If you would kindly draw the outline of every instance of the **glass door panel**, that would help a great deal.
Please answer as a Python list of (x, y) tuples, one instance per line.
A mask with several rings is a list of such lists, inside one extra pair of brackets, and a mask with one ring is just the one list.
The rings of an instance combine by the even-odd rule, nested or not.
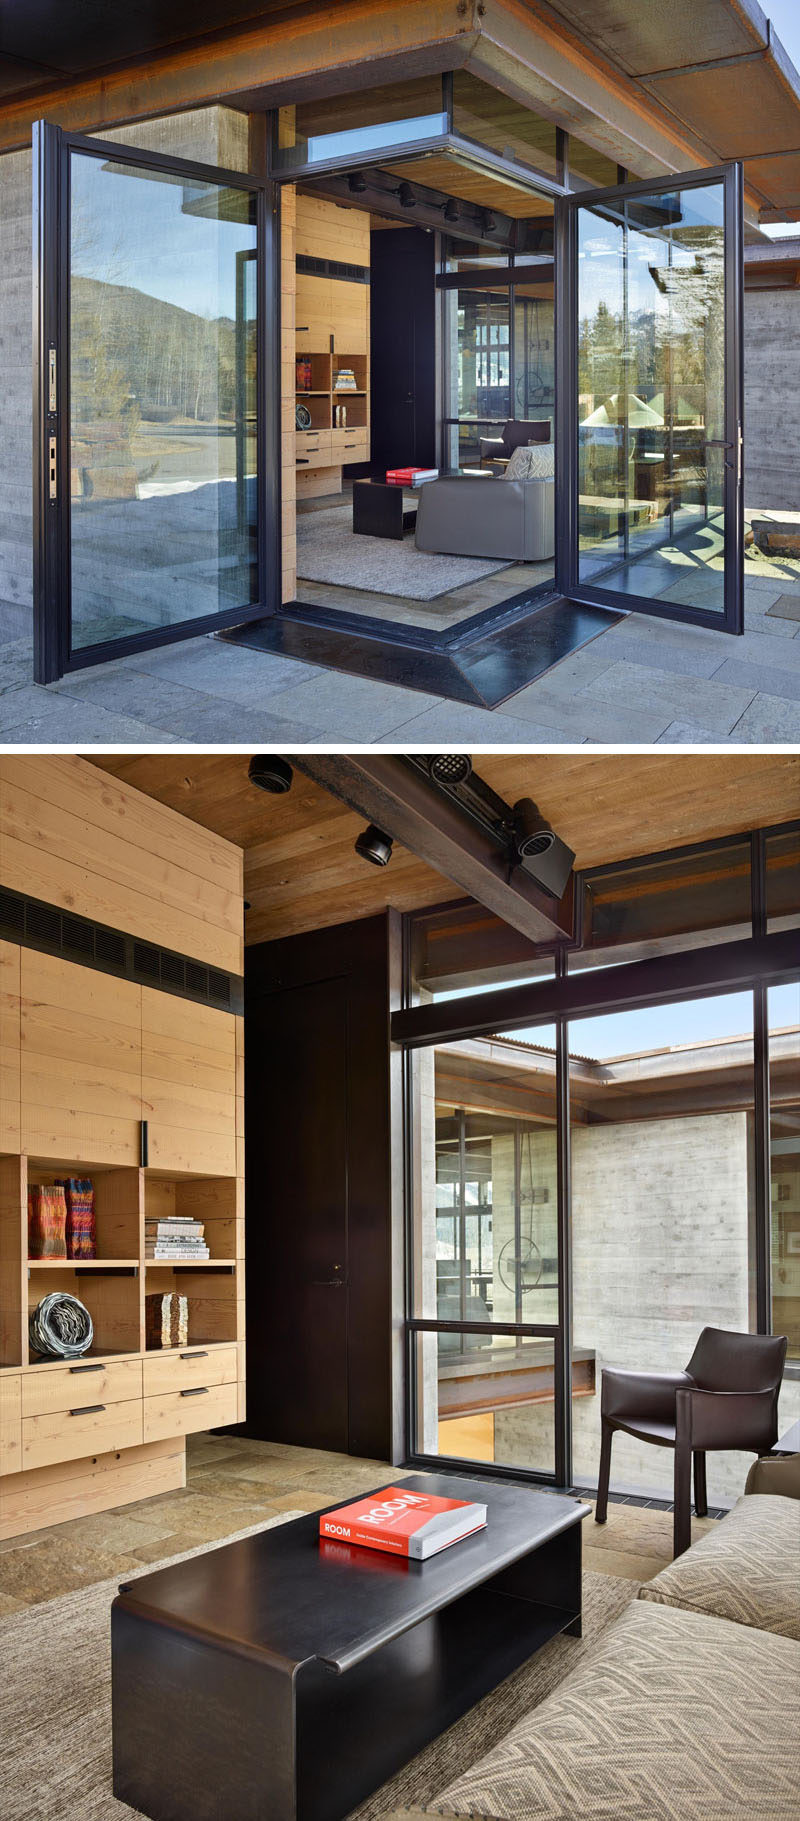
[(571, 198), (564, 206), (569, 291), (566, 321), (574, 339), (566, 384), (568, 533), (562, 555), (564, 592), (677, 618), (689, 618), (732, 631), (742, 630), (741, 378), (740, 337), (741, 248), (739, 170), (734, 167), (677, 182), (620, 186), (591, 200)]
[(40, 160), (40, 300), (57, 299), (49, 319), (45, 364), (50, 387), (41, 407), (48, 444), (55, 448), (56, 514), (53, 486), (45, 503), (44, 530), (58, 541), (57, 556), (37, 589), (37, 614), (44, 620), (53, 673), (256, 615), (260, 609), (258, 367), (262, 192), (245, 177), (102, 142), (67, 138), (45, 125)]

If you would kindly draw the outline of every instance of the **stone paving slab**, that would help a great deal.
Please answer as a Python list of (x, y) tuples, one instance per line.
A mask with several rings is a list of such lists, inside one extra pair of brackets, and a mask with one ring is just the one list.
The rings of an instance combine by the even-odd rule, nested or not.
[(800, 622), (800, 595), (781, 594), (773, 604), (766, 610), (769, 615), (781, 619)]
[(434, 742), (472, 741), (478, 746), (581, 744), (585, 742), (568, 729), (530, 723), (498, 710), (489, 711), (466, 704), (441, 701), (412, 720), (393, 730), (393, 736), (403, 747)]
[(800, 704), (764, 694), (758, 694), (732, 730), (734, 743), (772, 744), (800, 746)]
[(693, 710), (698, 723), (705, 725), (714, 733), (728, 733), (743, 714), (756, 692), (756, 684), (752, 689), (732, 687), (715, 680), (668, 674), (653, 667), (619, 662), (586, 687), (586, 695), (629, 704), (634, 701), (638, 708), (646, 706), (667, 710), (669, 720), (685, 720), (692, 718), (685, 711)]
[(735, 745), (734, 735), (721, 735), (710, 732), (707, 728), (701, 728), (695, 724), (672, 721), (659, 738), (657, 743), (681, 745), (726, 744)]
[[(324, 670), (315, 666), (314, 679), (280, 692), (270, 698), (272, 712), (302, 724), (307, 729), (306, 738), (319, 738), (322, 732), (328, 739), (371, 743), (429, 709), (441, 706), (441, 697), (359, 676)], [(448, 704), (454, 711), (458, 704)]]
[[(778, 697), (787, 702), (800, 702), (800, 671), (780, 668), (777, 664), (755, 663), (751, 660), (740, 661), (734, 657), (723, 664), (713, 680), (720, 685), (741, 686), (772, 697)], [(783, 657), (783, 646), (779, 650)]]

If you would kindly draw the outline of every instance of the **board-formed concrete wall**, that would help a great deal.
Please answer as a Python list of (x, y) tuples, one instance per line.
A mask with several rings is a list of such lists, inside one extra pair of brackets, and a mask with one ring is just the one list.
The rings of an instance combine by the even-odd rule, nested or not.
[(800, 290), (747, 291), (745, 292), (744, 332), (745, 401), (745, 504), (748, 509), (800, 510)]

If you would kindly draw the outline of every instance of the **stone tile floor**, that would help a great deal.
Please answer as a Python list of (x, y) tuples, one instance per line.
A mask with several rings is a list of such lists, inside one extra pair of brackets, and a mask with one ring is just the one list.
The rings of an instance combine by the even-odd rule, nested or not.
[[(315, 1511), (338, 1500), (359, 1496), (402, 1470), (348, 1456), (222, 1435), (189, 1436), (187, 1443), (187, 1487), (0, 1543), (0, 1616), (105, 1579), (124, 1575), (141, 1564), (156, 1564), (171, 1556), (263, 1522), (283, 1511)], [(588, 1519), (583, 1528), (584, 1567), (635, 1580), (650, 1580), (672, 1557), (672, 1517), (668, 1511), (610, 1502), (606, 1527), (599, 1528)], [(714, 1519), (693, 1520), (693, 1538), (705, 1533)]]
[(32, 683), (30, 642), (17, 638), (0, 645), (0, 744), (100, 745), (221, 744), (290, 746), (333, 742), (408, 745), (433, 742), (552, 746), (566, 744), (798, 744), (800, 734), (800, 564), (747, 559), (745, 636), (739, 639), (706, 629), (630, 613), (492, 711), (457, 703), (436, 696), (203, 637), (71, 675), (45, 689)]

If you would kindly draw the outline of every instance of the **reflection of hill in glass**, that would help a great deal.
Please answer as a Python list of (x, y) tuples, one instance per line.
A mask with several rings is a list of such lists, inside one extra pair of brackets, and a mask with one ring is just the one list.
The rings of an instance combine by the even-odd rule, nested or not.
[[(187, 309), (159, 300), (130, 287), (75, 275), (71, 284), (72, 346), (71, 376), (73, 421), (128, 418), (132, 428), (140, 418), (161, 421), (179, 418), (202, 422), (235, 416), (236, 360), (236, 324), (229, 318), (208, 320)], [(255, 324), (247, 324), (248, 366), (255, 355)]]

